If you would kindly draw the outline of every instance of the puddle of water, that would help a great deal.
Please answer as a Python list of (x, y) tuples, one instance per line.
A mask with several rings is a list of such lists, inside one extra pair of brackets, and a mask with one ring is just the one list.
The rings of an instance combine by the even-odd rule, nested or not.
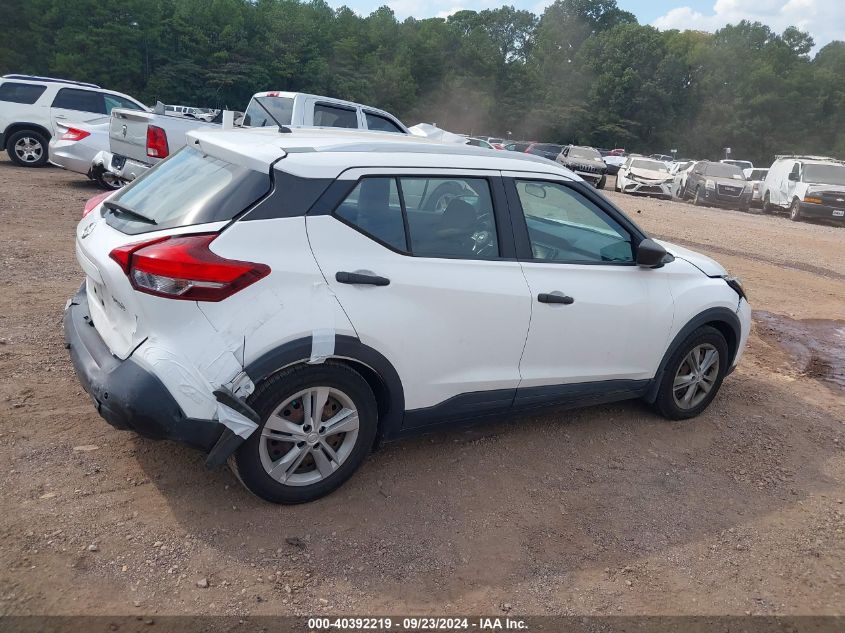
[(754, 311), (753, 316), (759, 331), (766, 338), (773, 339), (790, 354), (804, 375), (821, 380), (845, 392), (845, 321), (816, 319), (796, 320), (785, 316), (763, 311)]

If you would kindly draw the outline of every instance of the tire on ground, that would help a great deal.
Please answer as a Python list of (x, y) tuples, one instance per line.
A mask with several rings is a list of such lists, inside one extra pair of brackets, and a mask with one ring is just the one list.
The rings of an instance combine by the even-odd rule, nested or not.
[[(14, 131), (6, 140), (6, 150), (9, 157), (12, 162), (19, 166), (26, 167), (42, 167), (48, 162), (48, 147), (49, 139), (45, 134), (39, 131), (28, 129)], [(25, 155), (19, 155), (20, 150), (16, 149), (16, 145), (23, 140), (25, 143), (27, 138), (29, 140), (27, 144), (34, 144), (40, 153), (37, 157), (30, 159)]]
[[(375, 398), (369, 385), (359, 373), (345, 365), (328, 361), (318, 365), (300, 365), (280, 371), (259, 383), (247, 402), (260, 416), (262, 421), (260, 425), (229, 460), (230, 468), (245, 487), (258, 497), (274, 503), (291, 504), (308, 502), (326, 495), (333, 491), (346, 481), (362, 463), (374, 444), (378, 423), (378, 413)], [(260, 453), (260, 444), (263, 440), (261, 433), (269, 417), (285, 400), (305, 388), (324, 386), (342, 391), (351, 399), (357, 410), (359, 421), (358, 436), (350, 454), (331, 475), (315, 483), (306, 485), (285, 485), (270, 476), (262, 464)]]
[[(711, 326), (702, 326), (691, 333), (678, 347), (672, 354), (665, 366), (657, 396), (653, 405), (656, 411), (667, 419), (676, 420), (692, 418), (703, 412), (716, 396), (728, 369), (729, 357), (729, 350), (724, 335), (718, 330)], [(695, 406), (687, 409), (681, 407), (675, 402), (674, 383), (677, 374), (688, 353), (694, 348), (704, 344), (710, 344), (717, 350), (719, 367), (715, 381), (704, 399)]]

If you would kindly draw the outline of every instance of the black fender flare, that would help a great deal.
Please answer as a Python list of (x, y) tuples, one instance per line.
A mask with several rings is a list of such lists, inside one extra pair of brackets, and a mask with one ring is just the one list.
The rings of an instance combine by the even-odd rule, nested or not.
[[(357, 338), (338, 334), (335, 338), (334, 352), (326, 359), (349, 363), (353, 369), (364, 370), (364, 378), (370, 382), (375, 379), (381, 383), (382, 389), (374, 389), (376, 397), (379, 402), (379, 439), (389, 439), (397, 435), (402, 427), (405, 409), (404, 391), (401, 380), (393, 365), (379, 352), (363, 343)], [(244, 367), (244, 371), (253, 383), (258, 383), (273, 374), (289, 366), (308, 363), (311, 354), (313, 338), (309, 336), (290, 341), (268, 351)]]
[(685, 339), (694, 331), (700, 327), (709, 323), (714, 323), (720, 325), (719, 329), (728, 328), (728, 332), (732, 334), (733, 340), (726, 336), (731, 356), (728, 365), (728, 374), (736, 356), (741, 338), (741, 327), (739, 319), (735, 311), (725, 307), (716, 307), (705, 310), (689, 320), (673, 339), (662, 359), (647, 391), (643, 398), (646, 402), (653, 403), (656, 398), (668, 361)]

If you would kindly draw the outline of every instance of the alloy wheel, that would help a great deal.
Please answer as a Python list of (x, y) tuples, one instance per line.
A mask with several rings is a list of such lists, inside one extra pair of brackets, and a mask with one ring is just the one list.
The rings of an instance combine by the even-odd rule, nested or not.
[(259, 451), (261, 463), (268, 475), (280, 483), (291, 486), (306, 486), (322, 481), (331, 475), (346, 461), (356, 444), (359, 428), (358, 412), (350, 397), (338, 389), (323, 386), (307, 388), (295, 394), (286, 400), (271, 413), (262, 430)]
[(719, 375), (720, 363), (719, 353), (716, 347), (709, 343), (703, 343), (694, 347), (684, 358), (679, 367), (674, 378), (672, 391), (675, 403), (680, 408), (686, 410), (694, 408), (700, 404), (708, 395), (714, 386)]
[(34, 137), (24, 136), (17, 140), (14, 146), (14, 151), (16, 155), (22, 162), (29, 163), (34, 163), (41, 159), (44, 150), (40, 141)]

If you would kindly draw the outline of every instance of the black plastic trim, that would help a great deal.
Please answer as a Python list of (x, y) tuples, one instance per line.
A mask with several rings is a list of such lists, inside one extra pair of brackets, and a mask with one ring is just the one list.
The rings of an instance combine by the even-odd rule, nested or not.
[(654, 402), (662, 380), (666, 365), (676, 350), (691, 333), (700, 327), (708, 323), (719, 322), (728, 325), (733, 332), (735, 345), (732, 351), (733, 355), (729, 360), (727, 373), (729, 373), (738, 350), (738, 345), (741, 339), (741, 326), (739, 318), (735, 312), (727, 308), (718, 307), (706, 310), (693, 317), (678, 333), (668, 347), (660, 363), (650, 386), (643, 398), (648, 402)]
[(306, 215), (309, 211), (333, 183), (334, 179), (314, 178), (303, 178), (275, 168), (271, 167), (272, 187), (271, 191), (259, 201), (245, 214), (239, 219), (243, 221), (262, 220), (279, 218), (300, 217)]
[[(383, 383), (387, 394), (384, 408), (380, 410), (380, 436), (384, 439), (395, 437), (400, 431), (405, 410), (404, 390), (398, 374), (392, 364), (381, 354), (353, 337), (338, 334), (335, 338), (333, 358), (344, 359), (360, 363), (373, 371)], [(246, 366), (244, 370), (253, 382), (257, 383), (284, 368), (295, 364), (307, 362), (311, 355), (312, 337), (304, 337), (289, 342), (267, 352)]]

